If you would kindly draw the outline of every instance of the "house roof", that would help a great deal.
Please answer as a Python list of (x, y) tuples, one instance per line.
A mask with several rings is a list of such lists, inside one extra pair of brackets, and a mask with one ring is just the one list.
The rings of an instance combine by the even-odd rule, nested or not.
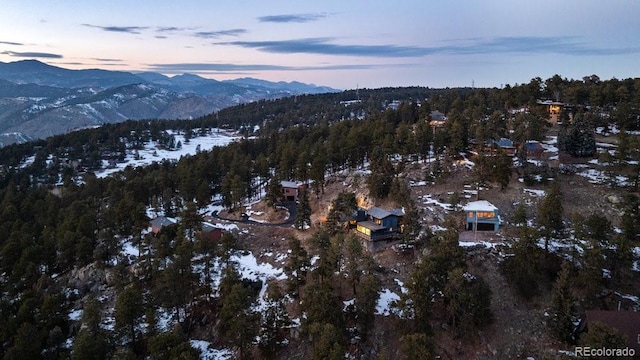
[(281, 186), (287, 188), (297, 188), (302, 184), (297, 182), (291, 181), (281, 181)]
[(535, 141), (527, 141), (524, 145), (526, 151), (544, 151), (544, 148), (539, 142)]
[(497, 140), (490, 140), (486, 143), (489, 145), (494, 145), (503, 148), (511, 148), (515, 147), (513, 141), (507, 138), (501, 138)]
[(366, 228), (372, 231), (375, 231), (384, 230), (387, 228), (383, 226), (370, 221), (361, 221), (363, 222), (358, 222), (358, 225)]
[(217, 229), (218, 229), (222, 230), (213, 224), (207, 222), (203, 222), (201, 228), (202, 232), (207, 233), (211, 232)]
[(374, 218), (379, 219), (383, 219), (394, 214), (386, 210), (377, 207), (373, 207), (368, 210), (367, 211), (368, 215)]
[(160, 228), (165, 226), (169, 226), (174, 224), (178, 221), (175, 219), (162, 216), (160, 216), (150, 221), (151, 225)]
[(617, 329), (622, 334), (627, 336), (628, 340), (628, 346), (635, 349), (638, 352), (640, 352), (640, 312), (630, 311), (617, 311), (595, 310), (586, 310), (586, 316), (587, 324), (594, 322), (600, 322)]
[(447, 119), (445, 115), (439, 111), (437, 110), (435, 110), (430, 112), (430, 119), (436, 121), (446, 121)]
[(560, 106), (564, 105), (564, 103), (556, 101), (548, 100), (537, 100), (537, 104), (544, 105), (556, 105)]
[(485, 200), (478, 200), (480, 201), (476, 201), (470, 202), (463, 207), (464, 212), (465, 211), (494, 211), (499, 209), (489, 202)]

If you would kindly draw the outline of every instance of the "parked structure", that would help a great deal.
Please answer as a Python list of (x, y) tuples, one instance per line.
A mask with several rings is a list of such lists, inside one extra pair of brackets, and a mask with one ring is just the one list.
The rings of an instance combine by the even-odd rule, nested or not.
[(500, 220), (498, 208), (486, 200), (475, 201), (470, 202), (462, 208), (464, 209), (466, 216), (466, 229), (470, 231), (493, 231), (497, 232), (499, 230)]

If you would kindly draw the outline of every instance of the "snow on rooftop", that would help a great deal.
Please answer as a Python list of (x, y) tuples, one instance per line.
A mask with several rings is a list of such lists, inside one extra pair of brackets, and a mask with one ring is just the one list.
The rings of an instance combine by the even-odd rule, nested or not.
[(477, 200), (479, 201), (475, 201), (467, 203), (463, 208), (464, 211), (493, 211), (497, 210), (497, 207), (485, 200)]

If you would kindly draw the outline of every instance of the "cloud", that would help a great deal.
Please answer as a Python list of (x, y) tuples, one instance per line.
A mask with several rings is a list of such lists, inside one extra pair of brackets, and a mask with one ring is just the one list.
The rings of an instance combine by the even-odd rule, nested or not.
[(324, 13), (320, 13), (316, 14), (288, 14), (274, 15), (258, 17), (259, 22), (287, 23), (293, 22), (296, 23), (304, 23), (318, 20), (326, 17), (327, 15)]
[(159, 32), (169, 32), (167, 33), (179, 32), (190, 31), (194, 30), (194, 28), (188, 27), (184, 27), (164, 26), (166, 27), (159, 26), (161, 27), (156, 27), (156, 31)]
[(92, 58), (92, 60), (94, 60), (102, 62), (121, 62), (124, 60), (120, 59), (104, 58)]
[(238, 41), (215, 43), (219, 45), (230, 45), (256, 49), (266, 52), (291, 54), (300, 53), (329, 55), (379, 57), (387, 58), (418, 57), (441, 54), (462, 55), (495, 54), (556, 54), (577, 56), (594, 55), (615, 55), (636, 53), (640, 52), (640, 47), (616, 48), (602, 48), (591, 46), (582, 42), (576, 37), (500, 37), (485, 39), (477, 38), (451, 41), (449, 45), (429, 47), (417, 46), (385, 45), (344, 45), (334, 43), (335, 38), (313, 38), (271, 41)]
[(332, 65), (310, 66), (289, 66), (265, 64), (243, 64), (221, 63), (173, 63), (169, 64), (150, 64), (148, 70), (167, 73), (202, 72), (221, 72), (270, 71), (294, 71), (317, 70), (355, 70), (370, 69), (390, 65), (363, 64), (365, 65)]
[(0, 41), (0, 44), (9, 45), (17, 46), (21, 46), (25, 44), (21, 43), (5, 41)]
[(100, 29), (105, 31), (112, 32), (116, 32), (134, 34), (140, 34), (142, 30), (145, 30), (149, 28), (147, 27), (135, 26), (101, 26), (89, 24), (82, 24), (82, 26)]
[(229, 30), (210, 31), (206, 31), (198, 32), (194, 33), (194, 36), (202, 38), (206, 38), (215, 39), (225, 36), (238, 36), (247, 32), (247, 30), (245, 29), (227, 29)]
[(37, 52), (21, 52), (5, 51), (0, 54), (2, 54), (7, 55), (12, 57), (27, 58), (43, 58), (58, 59), (63, 58), (63, 56), (58, 54), (49, 53)]
[(426, 55), (430, 51), (426, 48), (413, 46), (383, 45), (343, 45), (331, 43), (332, 38), (308, 38), (304, 39), (299, 39), (276, 41), (239, 41), (220, 43), (218, 44), (239, 46), (247, 48), (253, 48), (267, 52), (274, 53), (302, 53), (332, 55), (357, 56), (388, 57), (414, 57)]

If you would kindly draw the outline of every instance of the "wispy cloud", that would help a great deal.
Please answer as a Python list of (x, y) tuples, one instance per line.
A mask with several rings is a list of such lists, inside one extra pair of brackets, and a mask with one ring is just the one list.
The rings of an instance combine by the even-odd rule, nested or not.
[(7, 41), (0, 41), (0, 44), (16, 46), (21, 46), (25, 44), (22, 43), (13, 42)]
[(328, 15), (324, 13), (317, 13), (315, 14), (287, 14), (273, 15), (258, 17), (259, 22), (287, 23), (303, 23), (320, 20)]
[(227, 72), (250, 71), (294, 71), (317, 70), (355, 70), (370, 69), (389, 65), (366, 64), (346, 65), (332, 65), (310, 66), (290, 66), (266, 64), (244, 64), (222, 63), (171, 63), (169, 64), (149, 64), (149, 70), (154, 71), (168, 73), (199, 72)]
[(215, 39), (225, 36), (234, 36), (232, 37), (238, 36), (247, 32), (247, 29), (226, 29), (228, 30), (210, 31), (203, 31), (194, 33), (194, 36), (202, 38)]
[(104, 31), (110, 32), (114, 32), (134, 34), (140, 34), (144, 30), (148, 29), (148, 27), (136, 26), (103, 26), (88, 24), (84, 23), (82, 26), (100, 29)]
[(333, 55), (358, 56), (387, 57), (413, 57), (422, 56), (428, 53), (428, 49), (420, 47), (410, 46), (386, 45), (344, 45), (332, 43), (333, 38), (306, 38), (304, 39), (298, 39), (275, 41), (237, 41), (221, 43), (220, 44), (240, 46), (247, 48), (253, 48), (267, 52), (274, 53), (303, 53)]
[(185, 27), (165, 26), (160, 26), (155, 28), (157, 32), (166, 33), (171, 33), (180, 32), (191, 31), (195, 29), (196, 28), (189, 27)]
[(476, 38), (465, 41), (454, 41), (449, 45), (429, 47), (419, 46), (383, 45), (345, 45), (335, 43), (336, 38), (312, 38), (272, 41), (238, 41), (215, 43), (221, 45), (230, 45), (251, 48), (271, 53), (283, 53), (288, 54), (301, 53), (346, 56), (385, 57), (386, 58), (419, 57), (440, 54), (463, 55), (492, 54), (555, 54), (579, 56), (594, 55), (614, 55), (640, 53), (640, 47), (612, 48), (604, 48), (596, 47), (580, 41), (577, 37), (501, 37), (486, 39), (480, 39)]
[(43, 58), (58, 59), (63, 58), (63, 56), (58, 54), (39, 52), (21, 52), (5, 51), (0, 54), (2, 54), (7, 55), (12, 57), (27, 58)]
[(124, 61), (122, 59), (104, 58), (92, 58), (92, 60), (94, 60), (102, 62), (120, 62)]

